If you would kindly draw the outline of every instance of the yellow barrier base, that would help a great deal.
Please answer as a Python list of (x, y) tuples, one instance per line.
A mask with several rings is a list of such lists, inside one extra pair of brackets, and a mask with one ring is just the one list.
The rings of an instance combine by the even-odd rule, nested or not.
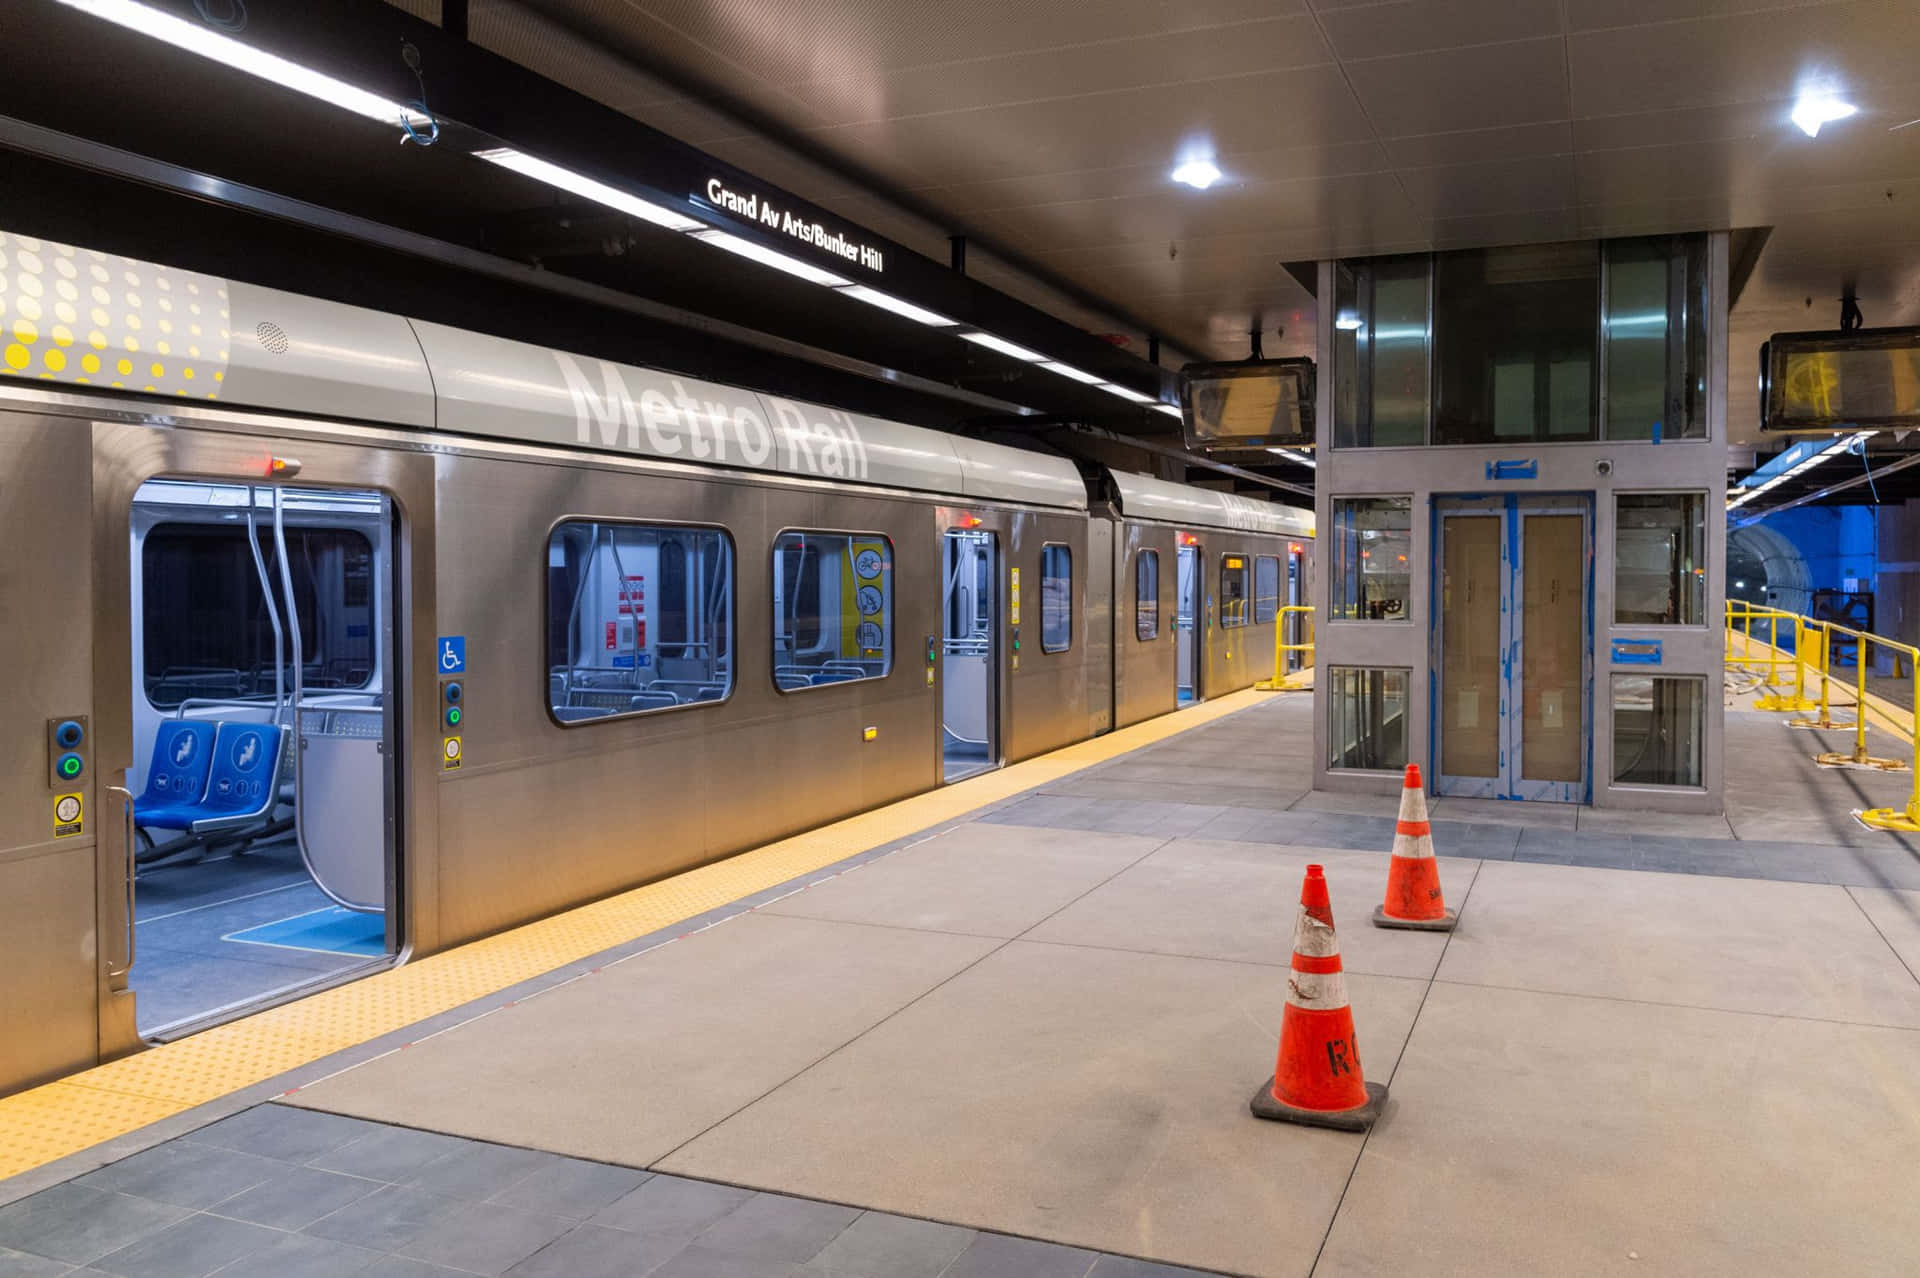
[(1910, 770), (1906, 761), (1868, 756), (1858, 756), (1842, 752), (1827, 752), (1812, 756), (1817, 765), (1826, 768), (1838, 768), (1887, 772), (1906, 772)]
[(1754, 709), (1770, 711), (1786, 711), (1799, 712), (1817, 709), (1819, 703), (1806, 697), (1790, 694), (1767, 694), (1755, 700)]
[(1883, 808), (1867, 810), (1855, 810), (1852, 815), (1863, 825), (1880, 830), (1904, 832), (1920, 832), (1920, 822), (1903, 810), (1894, 808)]
[(1809, 719), (1792, 720), (1787, 724), (1788, 728), (1827, 730), (1850, 729), (1856, 726), (1854, 720), (1840, 721), (1828, 719), (1813, 720)]

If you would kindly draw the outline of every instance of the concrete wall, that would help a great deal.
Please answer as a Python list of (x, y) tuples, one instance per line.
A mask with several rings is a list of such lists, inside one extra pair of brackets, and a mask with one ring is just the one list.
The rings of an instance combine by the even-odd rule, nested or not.
[[(1313, 587), (1321, 677), (1315, 690), (1315, 788), (1338, 791), (1389, 793), (1401, 783), (1397, 774), (1329, 768), (1330, 665), (1409, 669), (1408, 761), (1420, 764), (1431, 788), (1435, 646), (1434, 497), (1501, 493), (1578, 494), (1591, 498), (1593, 513), (1593, 621), (1589, 654), (1590, 781), (1593, 806), (1688, 812), (1721, 811), (1724, 723), (1722, 695), (1725, 536), (1726, 236), (1711, 236), (1712, 324), (1709, 331), (1708, 434), (1704, 440), (1661, 443), (1616, 441), (1485, 446), (1332, 449), (1333, 307), (1322, 307), (1317, 421), (1322, 424), (1315, 500), (1321, 562)], [(1706, 624), (1699, 626), (1618, 627), (1614, 625), (1614, 496), (1620, 492), (1687, 491), (1706, 494)], [(1697, 788), (1612, 785), (1611, 674), (1698, 675), (1705, 683), (1704, 786)], [(1335, 622), (1329, 618), (1336, 549), (1331, 505), (1336, 497), (1412, 495), (1411, 596), (1404, 620)], [(1611, 659), (1613, 639), (1660, 638), (1662, 665), (1615, 665)], [(1489, 481), (1489, 461), (1526, 458), (1538, 463), (1538, 478), (1521, 481)], [(1321, 295), (1332, 296), (1333, 263), (1321, 263)]]

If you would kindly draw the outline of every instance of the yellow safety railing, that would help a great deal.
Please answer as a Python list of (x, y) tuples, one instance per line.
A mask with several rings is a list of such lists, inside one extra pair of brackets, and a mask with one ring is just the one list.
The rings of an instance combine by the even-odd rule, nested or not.
[[(1869, 693), (1865, 679), (1877, 649), (1892, 655), (1894, 668), (1914, 680), (1914, 707), (1920, 707), (1920, 648), (1826, 620), (1732, 599), (1727, 601), (1726, 634), (1726, 665), (1751, 672), (1758, 670), (1763, 693), (1754, 705), (1763, 710), (1804, 712), (1818, 710), (1818, 719), (1795, 719), (1789, 726), (1830, 730), (1853, 727), (1854, 741), (1850, 752), (1824, 752), (1813, 756), (1821, 766), (1912, 773), (1915, 782), (1904, 808), (1878, 808), (1856, 814), (1863, 823), (1876, 828), (1920, 833), (1920, 742), (1920, 713)], [(1854, 711), (1851, 723), (1832, 719), (1833, 654), (1836, 638), (1853, 645), (1854, 671), (1851, 707)], [(1866, 738), (1869, 719), (1910, 745), (1907, 761), (1870, 755)], [(1793, 635), (1793, 651), (1783, 650), (1778, 640), (1784, 628)], [(1819, 700), (1807, 697), (1809, 676), (1819, 681)], [(1792, 667), (1790, 680), (1781, 667)], [(1764, 628), (1765, 641), (1755, 634)]]
[[(1261, 690), (1291, 690), (1306, 684), (1288, 681), (1312, 670), (1315, 650), (1312, 616), (1314, 609), (1311, 605), (1286, 605), (1279, 610), (1275, 622), (1275, 641), (1274, 672), (1272, 677), (1258, 682), (1255, 687)], [(1296, 643), (1285, 643), (1287, 617), (1291, 615), (1303, 615), (1304, 641)], [(1289, 673), (1286, 667), (1287, 654), (1294, 652), (1304, 653), (1300, 670)]]

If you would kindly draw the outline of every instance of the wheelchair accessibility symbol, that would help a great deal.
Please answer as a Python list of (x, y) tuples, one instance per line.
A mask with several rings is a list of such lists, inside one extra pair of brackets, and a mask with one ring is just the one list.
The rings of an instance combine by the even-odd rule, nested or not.
[(466, 671), (465, 644), (465, 636), (442, 636), (437, 639), (437, 659), (439, 671), (442, 675), (460, 673)]

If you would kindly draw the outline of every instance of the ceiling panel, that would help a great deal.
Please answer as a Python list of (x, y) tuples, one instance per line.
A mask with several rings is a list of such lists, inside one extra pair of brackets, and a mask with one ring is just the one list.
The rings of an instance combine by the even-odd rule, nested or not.
[(1567, 119), (1569, 115), (1564, 41), (1556, 37), (1343, 63), (1372, 124), (1385, 136), (1413, 135), (1464, 129), (1479, 129)]
[(1400, 55), (1561, 34), (1557, 7), (1534, 0), (1389, 0), (1385, 3), (1322, 10), (1319, 19), (1338, 57), (1347, 60)]
[(1571, 153), (1440, 167), (1404, 169), (1397, 176), (1415, 211), (1436, 218), (1452, 218), (1470, 215), (1570, 208), (1575, 201), (1574, 162)]
[(1565, 0), (1570, 29), (1575, 31), (1646, 24), (1706, 17), (1756, 14), (1787, 8), (1810, 8), (1842, 3), (1846, 0)]
[(1390, 162), (1396, 167), (1411, 168), (1478, 163), (1497, 159), (1512, 160), (1534, 156), (1570, 153), (1574, 150), (1573, 123), (1563, 120), (1535, 124), (1448, 132), (1391, 138), (1383, 143)]

